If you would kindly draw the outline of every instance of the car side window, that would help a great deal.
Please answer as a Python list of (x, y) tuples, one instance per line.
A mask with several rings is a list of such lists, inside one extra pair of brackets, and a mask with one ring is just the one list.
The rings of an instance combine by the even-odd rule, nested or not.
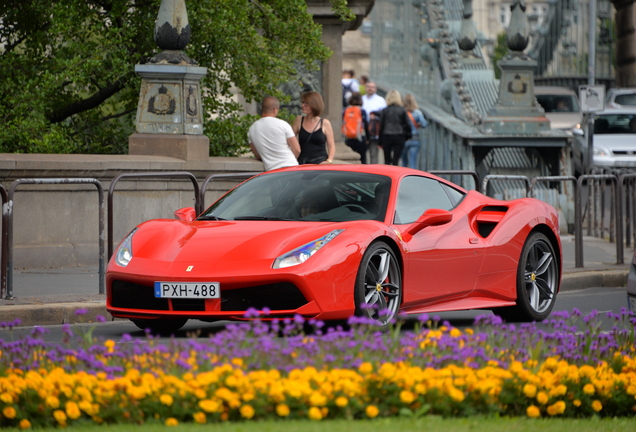
[(429, 178), (417, 176), (408, 176), (402, 180), (399, 187), (395, 214), (394, 223), (399, 224), (405, 224), (412, 223), (418, 219), (426, 210), (433, 208), (448, 210), (452, 209), (454, 205), (438, 181)]

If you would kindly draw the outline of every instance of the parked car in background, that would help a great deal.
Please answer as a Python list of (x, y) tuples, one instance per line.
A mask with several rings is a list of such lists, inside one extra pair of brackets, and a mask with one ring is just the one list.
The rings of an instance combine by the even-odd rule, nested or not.
[(625, 109), (636, 108), (636, 88), (612, 88), (608, 90), (606, 97), (606, 108), (613, 109)]
[(594, 127), (593, 148), (593, 162), (594, 166), (606, 168), (631, 168), (636, 167), (636, 107), (629, 109), (607, 109), (601, 112), (595, 114)]
[(563, 130), (571, 136), (572, 164), (574, 174), (578, 176), (586, 171), (587, 140), (582, 126), (583, 122), (583, 114), (581, 110), (577, 94), (570, 88), (554, 86), (537, 86), (535, 89), (535, 95), (538, 102), (545, 111), (545, 116), (550, 120), (552, 129), (556, 129)]

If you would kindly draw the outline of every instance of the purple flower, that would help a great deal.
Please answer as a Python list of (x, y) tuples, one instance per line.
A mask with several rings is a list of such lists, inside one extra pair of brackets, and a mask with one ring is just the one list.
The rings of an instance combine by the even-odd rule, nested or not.
[(80, 308), (80, 309), (75, 310), (74, 314), (77, 316), (81, 316), (84, 315), (88, 313), (88, 309), (84, 308)]

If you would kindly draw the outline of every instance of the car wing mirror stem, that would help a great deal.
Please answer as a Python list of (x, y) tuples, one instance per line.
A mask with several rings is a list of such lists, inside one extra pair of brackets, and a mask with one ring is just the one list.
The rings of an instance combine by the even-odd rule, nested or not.
[(429, 209), (424, 212), (419, 218), (406, 229), (406, 233), (408, 236), (412, 236), (428, 226), (433, 226), (446, 224), (452, 221), (453, 216), (452, 213), (446, 210), (438, 209)]

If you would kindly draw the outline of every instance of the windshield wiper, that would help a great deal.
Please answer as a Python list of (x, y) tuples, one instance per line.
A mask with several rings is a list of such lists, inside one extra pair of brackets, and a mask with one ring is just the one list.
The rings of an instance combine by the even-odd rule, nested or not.
[(227, 220), (226, 219), (211, 215), (207, 215), (209, 216), (203, 216), (196, 219), (200, 221), (206, 220), (210, 220), (221, 221)]

